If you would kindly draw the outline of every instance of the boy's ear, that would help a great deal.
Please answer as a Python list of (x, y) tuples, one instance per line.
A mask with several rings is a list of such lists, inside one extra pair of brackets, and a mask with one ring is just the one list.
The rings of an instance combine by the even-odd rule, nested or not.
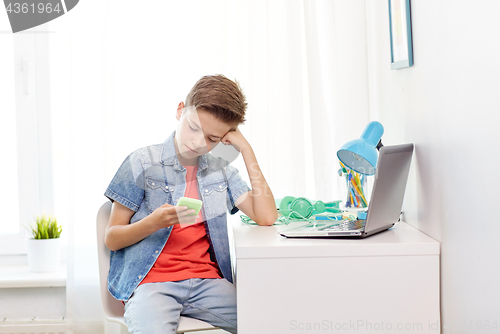
[(180, 120), (185, 104), (184, 106), (184, 102), (180, 102), (177, 109), (176, 115), (176, 119), (179, 120)]

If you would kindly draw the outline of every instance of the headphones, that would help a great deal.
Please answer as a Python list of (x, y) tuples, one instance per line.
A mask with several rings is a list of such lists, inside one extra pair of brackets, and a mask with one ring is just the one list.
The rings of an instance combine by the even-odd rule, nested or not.
[[(276, 207), (281, 215), (278, 219), (275, 225), (288, 224), (292, 220), (307, 220), (312, 221), (311, 216), (322, 213), (330, 213), (335, 215), (328, 215), (327, 219), (329, 220), (338, 219), (339, 213), (342, 217), (342, 210), (339, 208), (341, 200), (329, 202), (317, 201), (312, 201), (303, 197), (297, 197), (287, 196), (281, 199), (275, 199)], [(243, 223), (251, 225), (257, 225), (248, 216), (242, 215), (240, 217)]]
[(341, 201), (324, 202), (319, 200), (314, 202), (304, 197), (297, 197), (287, 196), (283, 198), (274, 200), (279, 211), (282, 215), (287, 217), (291, 219), (308, 219), (313, 215), (325, 212), (336, 213), (340, 213), (341, 211), (339, 207)]

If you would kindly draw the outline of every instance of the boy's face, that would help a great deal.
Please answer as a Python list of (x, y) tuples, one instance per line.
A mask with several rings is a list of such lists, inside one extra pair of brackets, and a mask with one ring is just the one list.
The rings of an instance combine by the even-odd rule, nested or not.
[(211, 151), (230, 130), (234, 130), (236, 127), (218, 120), (211, 114), (201, 109), (196, 109), (193, 107), (187, 107), (181, 102), (178, 107), (176, 117), (179, 122), (177, 128), (175, 136), (175, 145), (179, 160), (182, 165), (196, 165), (198, 157)]

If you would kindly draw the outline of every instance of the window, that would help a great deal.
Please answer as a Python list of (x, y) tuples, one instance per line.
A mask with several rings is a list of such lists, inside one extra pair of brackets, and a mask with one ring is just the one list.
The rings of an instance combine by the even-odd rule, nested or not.
[(0, 146), (2, 154), (1, 165), (0, 169), (1, 173), (0, 182), (0, 202), (4, 208), (0, 225), (0, 233), (5, 234), (16, 234), (20, 232), (19, 224), (11, 223), (19, 221), (18, 189), (17, 156), (17, 142), (16, 119), (15, 95), (14, 50), (14, 42), (12, 34), (0, 34), (0, 67), (0, 83), (1, 101), (0, 110), (2, 110), (2, 121), (0, 124)]
[[(41, 34), (34, 31), (30, 33), (0, 33), (0, 82), (2, 121), (0, 127), (0, 148), (3, 154), (0, 165), (0, 202), (2, 206), (2, 218), (0, 222), (0, 254), (25, 254), (25, 241), (27, 230), (22, 226), (29, 226), (33, 221), (33, 216), (44, 211), (50, 213), (52, 205), (52, 170), (50, 126), (49, 100), (48, 70), (48, 34)], [(5, 32), (10, 30), (2, 20), (0, 31)]]

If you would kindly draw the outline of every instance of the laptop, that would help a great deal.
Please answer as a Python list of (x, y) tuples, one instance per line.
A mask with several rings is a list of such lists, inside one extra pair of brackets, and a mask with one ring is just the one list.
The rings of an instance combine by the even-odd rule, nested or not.
[(380, 149), (379, 154), (372, 193), (368, 208), (366, 219), (353, 221), (352, 220), (330, 221), (319, 220), (306, 225), (279, 232), (282, 236), (290, 238), (364, 238), (389, 229), (399, 220), (409, 173), (414, 144), (403, 144), (405, 145), (388, 146), (384, 146)]

